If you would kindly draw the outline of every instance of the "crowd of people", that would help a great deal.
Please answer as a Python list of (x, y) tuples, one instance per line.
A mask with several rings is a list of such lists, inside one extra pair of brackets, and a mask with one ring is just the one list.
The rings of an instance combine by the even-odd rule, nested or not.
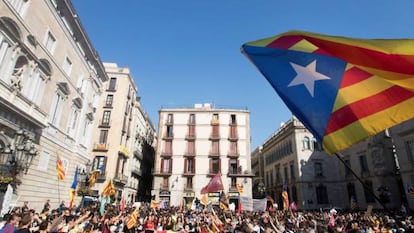
[(61, 204), (56, 209), (51, 208), (50, 202), (46, 201), (44, 208), (40, 212), (30, 209), (27, 202), (21, 207), (17, 207), (4, 215), (0, 227), (0, 233), (81, 233), (86, 232), (119, 233), (123, 232), (164, 233), (172, 232), (189, 233), (217, 232), (244, 233), (262, 233), (266, 232), (285, 233), (295, 232), (302, 233), (348, 232), (353, 233), (381, 233), (414, 232), (414, 221), (410, 215), (400, 211), (392, 212), (374, 211), (368, 214), (364, 211), (344, 212), (339, 212), (334, 209), (327, 211), (283, 211), (279, 210), (265, 211), (237, 211), (223, 210), (216, 206), (205, 208), (185, 208), (171, 207), (163, 209), (151, 208), (149, 204), (143, 204), (139, 207), (131, 206), (122, 207), (107, 203), (102, 210), (99, 203), (95, 203), (83, 208), (68, 208)]

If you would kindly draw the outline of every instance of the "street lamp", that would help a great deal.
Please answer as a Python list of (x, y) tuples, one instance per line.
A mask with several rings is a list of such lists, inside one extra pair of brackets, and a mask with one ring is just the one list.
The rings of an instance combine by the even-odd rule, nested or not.
[(82, 197), (85, 196), (91, 195), (92, 191), (90, 190), (89, 183), (89, 179), (91, 175), (90, 172), (90, 168), (92, 164), (91, 164), (89, 160), (88, 161), (85, 165), (85, 168), (79, 171), (79, 175), (78, 182), (80, 184), (78, 190), (78, 194), (82, 196)]
[[(18, 130), (15, 134), (13, 139), (9, 143), (2, 141), (0, 147), (0, 175), (4, 177), (9, 177), (14, 178), (23, 171), (26, 175), (29, 168), (32, 163), (33, 159), (38, 153), (32, 138), (27, 131), (22, 130)], [(0, 134), (5, 135), (4, 131), (0, 131)]]

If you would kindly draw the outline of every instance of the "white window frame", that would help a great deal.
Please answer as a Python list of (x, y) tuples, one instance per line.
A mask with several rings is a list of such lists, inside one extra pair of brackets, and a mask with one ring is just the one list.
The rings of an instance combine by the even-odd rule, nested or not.
[(63, 62), (63, 63), (62, 67), (65, 73), (69, 76), (71, 75), (72, 67), (73, 67), (73, 63), (69, 57), (67, 56), (66, 56)]
[(53, 54), (56, 46), (57, 42), (56, 38), (50, 30), (49, 29), (46, 33), (45, 39), (43, 44), (44, 44), (46, 50)]

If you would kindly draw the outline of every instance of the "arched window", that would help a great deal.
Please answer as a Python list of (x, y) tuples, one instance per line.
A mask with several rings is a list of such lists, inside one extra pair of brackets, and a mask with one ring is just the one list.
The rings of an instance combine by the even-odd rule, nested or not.
[(303, 142), (303, 150), (309, 150), (311, 149), (310, 144), (310, 138), (306, 136), (305, 136), (302, 142)]

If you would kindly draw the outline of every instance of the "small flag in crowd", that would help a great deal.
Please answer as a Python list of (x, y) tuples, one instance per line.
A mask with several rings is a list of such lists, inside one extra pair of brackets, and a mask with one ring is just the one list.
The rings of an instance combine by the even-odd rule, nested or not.
[(287, 186), (285, 183), (283, 186), (282, 196), (283, 200), (283, 210), (288, 210), (289, 208), (289, 199), (287, 190)]
[(125, 209), (125, 201), (124, 197), (122, 197), (120, 203), (120, 211), (124, 211)]
[(63, 162), (59, 153), (57, 153), (57, 155), (56, 169), (58, 180), (63, 180), (65, 176), (65, 169), (63, 163)]
[(91, 176), (88, 181), (90, 187), (92, 187), (95, 183), (98, 176), (99, 175), (103, 173), (103, 164), (99, 166), (98, 169), (94, 170), (91, 175)]
[(200, 199), (200, 203), (205, 207), (208, 205), (208, 201), (207, 194), (202, 194)]
[(151, 200), (150, 207), (151, 209), (155, 208), (153, 209), (159, 209), (161, 206), (161, 202), (160, 201), (152, 200)]
[(76, 167), (72, 183), (70, 190), (70, 197), (69, 208), (72, 208), (75, 198), (76, 194), (77, 183), (78, 177), (77, 179), (78, 175), (78, 167)]
[(223, 184), (221, 177), (221, 176), (220, 172), (213, 176), (207, 185), (200, 190), (201, 194), (203, 194), (213, 192), (221, 191), (224, 189)]
[(112, 179), (110, 179), (104, 189), (102, 193), (102, 194), (104, 197), (108, 197), (114, 195), (116, 191), (114, 186), (113, 183)]
[(414, 195), (414, 188), (411, 186), (407, 184), (407, 193), (411, 195)]
[(133, 211), (129, 217), (129, 218), (126, 224), (127, 228), (130, 229), (134, 227), (136, 225), (139, 214), (139, 207), (136, 207), (134, 211)]
[(290, 31), (276, 36), (246, 43), (242, 47), (242, 51), (264, 76), (292, 112), (313, 134), (318, 141), (322, 143), (324, 149), (327, 153), (332, 154), (343, 150), (368, 137), (414, 117), (414, 39), (363, 39), (332, 36), (300, 31)]
[(229, 207), (229, 202), (227, 197), (224, 191), (221, 192), (219, 203), (220, 201), (219, 205), (222, 210), (227, 210)]

